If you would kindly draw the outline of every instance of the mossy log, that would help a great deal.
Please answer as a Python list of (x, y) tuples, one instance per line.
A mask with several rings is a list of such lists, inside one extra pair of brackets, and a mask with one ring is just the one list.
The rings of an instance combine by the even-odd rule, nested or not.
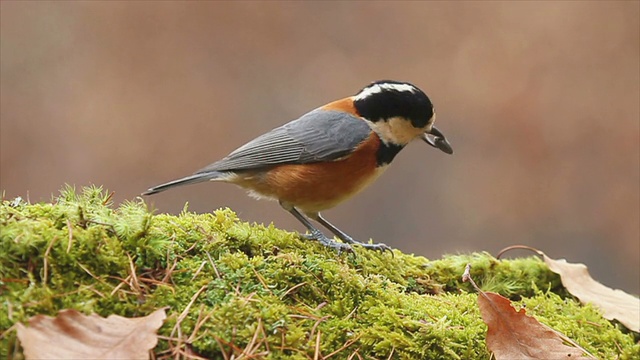
[(594, 307), (582, 305), (565, 291), (560, 281), (537, 257), (499, 261), (487, 253), (447, 256), (435, 261), (394, 250), (393, 255), (356, 248), (356, 254), (337, 254), (315, 242), (300, 239), (299, 235), (267, 226), (242, 222), (231, 209), (224, 209), (206, 214), (194, 214), (185, 210), (178, 216), (152, 213), (140, 198), (113, 208), (108, 192), (91, 186), (78, 193), (68, 186), (50, 203), (30, 204), (19, 199), (3, 200), (0, 209), (0, 358), (22, 358), (22, 354), (13, 325), (39, 313), (55, 316), (59, 310), (71, 308), (101, 315), (142, 316), (167, 306), (168, 317), (160, 331), (160, 341), (154, 352), (156, 358), (193, 355), (211, 359), (248, 358), (283, 359), (490, 359), (485, 342), (486, 329), (476, 303), (477, 293), (460, 280), (465, 264), (472, 263), (472, 276), (482, 288), (507, 296), (540, 321), (567, 335), (601, 359), (637, 359), (640, 351), (637, 336), (604, 319)]

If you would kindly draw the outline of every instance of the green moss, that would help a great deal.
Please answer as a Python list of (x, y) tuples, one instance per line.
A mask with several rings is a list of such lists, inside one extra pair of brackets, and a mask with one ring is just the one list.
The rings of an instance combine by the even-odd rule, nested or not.
[(581, 305), (568, 295), (557, 277), (537, 258), (498, 261), (487, 253), (448, 256), (435, 261), (394, 251), (394, 256), (356, 248), (357, 255), (338, 255), (314, 242), (301, 240), (296, 234), (240, 221), (228, 208), (208, 214), (193, 214), (185, 210), (178, 216), (152, 214), (141, 199), (113, 208), (108, 193), (99, 188), (88, 188), (79, 193), (68, 187), (51, 203), (32, 204), (3, 200), (0, 209), (0, 303), (0, 358), (21, 357), (13, 325), (37, 314), (55, 315), (60, 309), (71, 308), (106, 315), (141, 316), (168, 305), (168, 319), (160, 330), (162, 337), (156, 350), (158, 356), (170, 357), (170, 344), (189, 343), (192, 351), (208, 358), (223, 359), (225, 354), (240, 354), (243, 350), (270, 359), (308, 359), (318, 351), (321, 355), (344, 359), (355, 353), (367, 358), (418, 358), (449, 359), (490, 358), (484, 341), (486, 329), (476, 306), (477, 294), (459, 280), (466, 264), (472, 263), (472, 276), (483, 289), (498, 292), (526, 305), (528, 313), (572, 338), (600, 358), (636, 358), (640, 352), (636, 337), (602, 318), (596, 309)]

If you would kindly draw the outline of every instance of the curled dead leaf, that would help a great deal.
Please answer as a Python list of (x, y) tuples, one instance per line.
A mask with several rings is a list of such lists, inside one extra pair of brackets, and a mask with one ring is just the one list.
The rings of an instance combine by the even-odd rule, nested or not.
[(523, 246), (514, 246), (503, 250), (499, 253), (498, 259), (502, 253), (511, 249), (520, 248), (531, 250), (542, 256), (543, 260), (552, 271), (560, 276), (563, 286), (583, 304), (590, 303), (599, 308), (602, 312), (604, 317), (609, 320), (616, 320), (632, 331), (636, 332), (640, 332), (640, 299), (621, 290), (610, 288), (593, 279), (589, 273), (587, 266), (581, 263), (570, 263), (563, 259), (556, 260), (549, 257), (543, 252), (534, 248)]
[(156, 333), (166, 317), (165, 308), (157, 310), (148, 316), (135, 318), (128, 318), (112, 315), (105, 319), (95, 314), (87, 316), (75, 310), (62, 310), (55, 318), (42, 315), (31, 317), (28, 328), (22, 324), (17, 323), (17, 334), (23, 348), (26, 359), (142, 359), (149, 358), (149, 351), (156, 346), (158, 340)]
[[(494, 355), (497, 360), (506, 359), (512, 360), (539, 359), (587, 359), (594, 358), (583, 356), (589, 353), (571, 340), (553, 329), (539, 322), (534, 318), (527, 315), (524, 309), (516, 310), (508, 299), (498, 294), (491, 292), (485, 292), (479, 289), (469, 274), (470, 267), (468, 264), (462, 281), (469, 281), (478, 292), (478, 304), (483, 320), (488, 326), (486, 342), (489, 349)], [(573, 346), (565, 345), (570, 342)]]
[(640, 299), (617, 289), (612, 289), (594, 280), (590, 275), (586, 266), (580, 263), (569, 263), (564, 259), (554, 260), (543, 254), (543, 259), (552, 271), (560, 275), (563, 284), (571, 294), (577, 297), (582, 304), (590, 303), (596, 306), (603, 312), (603, 316), (609, 320), (617, 320), (629, 329), (636, 332), (640, 332)]

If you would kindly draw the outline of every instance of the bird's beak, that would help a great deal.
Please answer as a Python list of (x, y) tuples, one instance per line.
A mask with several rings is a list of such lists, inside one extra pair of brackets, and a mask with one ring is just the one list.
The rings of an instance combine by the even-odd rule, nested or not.
[(432, 126), (431, 131), (423, 133), (422, 139), (430, 145), (441, 150), (442, 151), (448, 154), (453, 154), (453, 150), (450, 144), (442, 133), (434, 126)]

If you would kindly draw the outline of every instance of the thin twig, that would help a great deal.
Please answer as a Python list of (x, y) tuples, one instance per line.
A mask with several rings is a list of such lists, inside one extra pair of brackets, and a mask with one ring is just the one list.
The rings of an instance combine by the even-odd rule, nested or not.
[(216, 266), (209, 253), (210, 252), (205, 252), (216, 275), (218, 279), (220, 279), (222, 278)]
[(169, 279), (170, 279), (172, 274), (174, 270), (177, 265), (177, 258), (175, 258), (173, 263), (170, 269), (168, 266), (169, 266), (167, 262), (167, 269), (163, 278), (161, 281), (164, 283), (168, 283)]
[(523, 245), (513, 245), (507, 247), (503, 249), (496, 255), (496, 259), (500, 259), (503, 254), (507, 252), (512, 250), (519, 249), (529, 250), (536, 253), (541, 256), (545, 255), (539, 250), (535, 248), (529, 246)]
[(129, 283), (130, 287), (134, 290), (138, 292), (138, 296), (141, 297), (143, 293), (142, 288), (141, 288), (137, 277), (136, 272), (135, 266), (131, 257), (127, 252), (127, 256), (129, 260), (130, 270), (131, 280)]
[(203, 261), (199, 267), (194, 274), (191, 280), (191, 281), (195, 280), (195, 279), (199, 274), (203, 268), (206, 264), (206, 261)]
[(354, 338), (349, 340), (342, 345), (341, 347), (329, 354), (324, 357), (323, 359), (327, 359), (335, 355), (344, 350), (359, 340), (359, 338), (363, 335), (361, 334), (360, 334)]
[(314, 355), (314, 360), (319, 360), (321, 355), (320, 354), (320, 345), (321, 331), (319, 330), (317, 334), (316, 339)]
[(268, 286), (264, 278), (252, 267), (252, 269), (254, 273), (260, 282), (267, 291), (272, 295), (274, 295), (270, 288)]
[(48, 279), (48, 258), (51, 250), (54, 244), (58, 237), (54, 236), (47, 248), (44, 254), (43, 267), (44, 267), (43, 276), (43, 284), (46, 284)]
[(70, 251), (73, 240), (73, 234), (72, 225), (69, 219), (66, 220), (66, 221), (68, 229), (69, 235), (68, 239), (68, 243), (66, 251), (67, 255)]
[(183, 340), (180, 326), (182, 321), (186, 318), (191, 307), (194, 303), (200, 294), (207, 288), (208, 284), (205, 284), (193, 295), (190, 301), (183, 311), (178, 317), (174, 326), (170, 334), (171, 337), (173, 337), (177, 330), (178, 333), (178, 340), (176, 346), (178, 352), (181, 349)]
[(295, 290), (307, 284), (307, 282), (303, 282), (296, 285), (295, 285), (289, 289), (283, 294), (280, 297), (281, 300), (286, 296)]

